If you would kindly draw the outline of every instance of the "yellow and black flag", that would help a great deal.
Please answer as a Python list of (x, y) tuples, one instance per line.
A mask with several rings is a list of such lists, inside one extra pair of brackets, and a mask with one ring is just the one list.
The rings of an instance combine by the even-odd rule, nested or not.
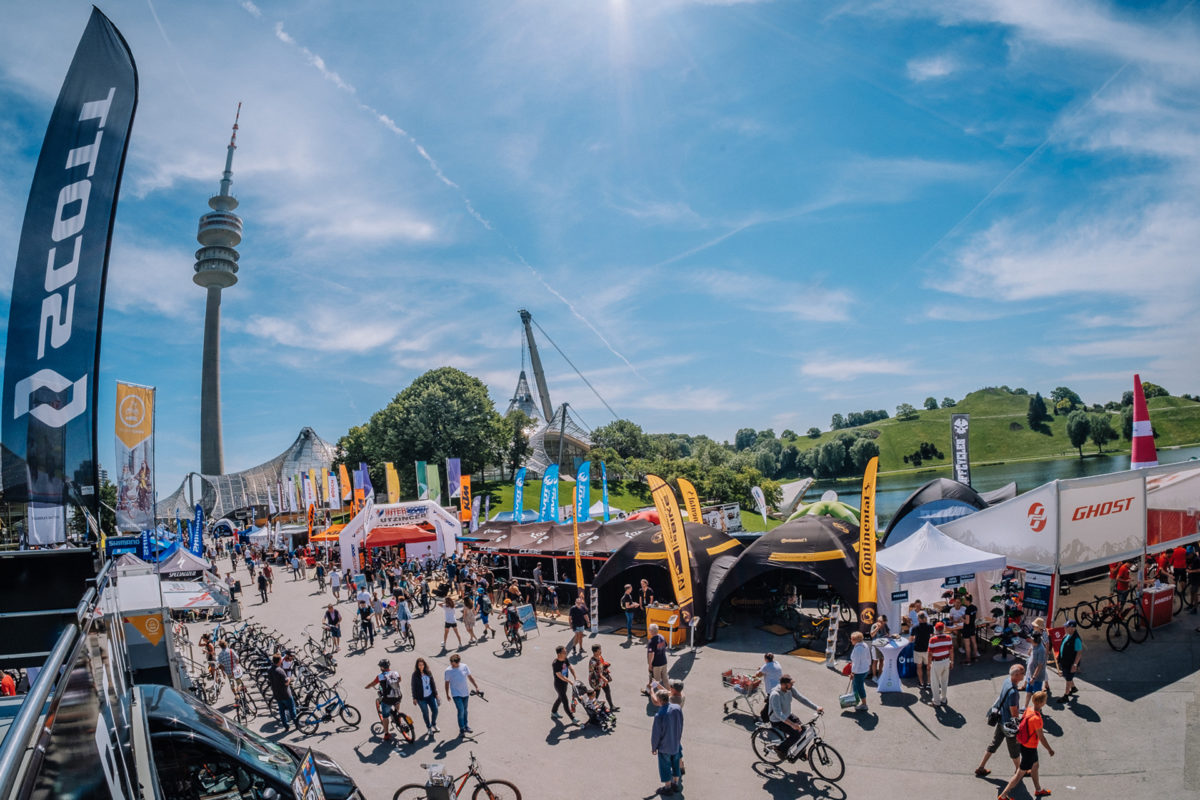
[(691, 567), (684, 525), (677, 500), (670, 486), (658, 476), (647, 475), (647, 480), (660, 520), (663, 541), (667, 555), (667, 562), (674, 596), (680, 610), (681, 620), (686, 626), (694, 615), (694, 605)]
[(685, 478), (678, 478), (677, 483), (679, 487), (680, 494), (684, 502), (684, 506), (689, 514), (689, 521), (695, 524), (704, 524), (699, 500), (697, 492), (693, 484)]
[(865, 631), (875, 622), (877, 611), (876, 537), (875, 526), (875, 500), (878, 457), (873, 457), (867, 464), (863, 479), (860, 518), (858, 595), (860, 624)]

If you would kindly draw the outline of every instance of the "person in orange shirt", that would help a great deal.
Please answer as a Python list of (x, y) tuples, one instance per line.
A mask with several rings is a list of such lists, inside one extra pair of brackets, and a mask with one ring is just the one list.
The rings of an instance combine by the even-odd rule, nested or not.
[(16, 684), (11, 674), (4, 671), (0, 677), (0, 696), (16, 696)]
[(1027, 706), (1018, 726), (1016, 739), (1021, 749), (1020, 761), (1014, 775), (998, 795), (998, 800), (1010, 800), (1010, 793), (1028, 774), (1032, 779), (1035, 788), (1034, 797), (1045, 797), (1051, 795), (1051, 791), (1042, 787), (1039, 780), (1037, 747), (1039, 743), (1045, 748), (1051, 757), (1056, 753), (1046, 740), (1041, 710), (1047, 701), (1047, 694), (1044, 690), (1034, 693), (1032, 703)]
[(1131, 569), (1128, 562), (1121, 562), (1117, 569), (1115, 579), (1115, 587), (1118, 601), (1118, 605), (1124, 605), (1128, 597), (1131, 586)]

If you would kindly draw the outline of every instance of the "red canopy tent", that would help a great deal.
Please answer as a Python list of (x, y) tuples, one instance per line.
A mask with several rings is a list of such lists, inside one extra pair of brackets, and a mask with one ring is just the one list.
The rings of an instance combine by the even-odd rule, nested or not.
[(372, 530), (366, 537), (365, 544), (366, 548), (374, 548), (436, 541), (437, 537), (436, 533), (417, 526), (400, 526), (398, 527), (378, 527)]

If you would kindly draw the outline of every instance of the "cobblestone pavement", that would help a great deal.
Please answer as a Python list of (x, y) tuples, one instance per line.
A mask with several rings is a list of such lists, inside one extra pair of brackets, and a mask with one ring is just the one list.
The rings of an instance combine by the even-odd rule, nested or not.
[[(520, 656), (507, 656), (493, 639), (458, 650), (441, 651), (442, 616), (438, 610), (415, 621), (416, 652), (399, 651), (392, 637), (362, 651), (341, 651), (337, 673), (364, 719), (357, 729), (324, 726), (318, 734), (282, 733), (274, 719), (261, 714), (251, 726), (266, 735), (327, 752), (352, 773), (369, 799), (388, 798), (401, 784), (424, 781), (422, 762), (441, 761), (457, 774), (465, 771), (470, 751), (478, 757), (484, 776), (515, 781), (526, 800), (569, 798), (650, 798), (658, 785), (656, 761), (650, 754), (651, 708), (639, 693), (646, 679), (645, 649), (611, 632), (618, 618), (584, 643), (601, 643), (612, 668), (619, 723), (612, 733), (551, 721), (553, 652), (571, 636), (563, 624), (541, 625)], [(681, 798), (826, 798), (909, 797), (934, 791), (947, 798), (993, 798), (1012, 769), (1002, 750), (989, 764), (994, 773), (985, 781), (972, 774), (992, 733), (983, 720), (1007, 673), (1007, 664), (988, 659), (952, 671), (948, 709), (938, 711), (920, 699), (910, 680), (903, 693), (880, 696), (872, 690), (867, 713), (839, 711), (837, 697), (846, 691), (846, 679), (821, 664), (785, 655), (779, 657), (800, 691), (824, 707), (824, 738), (846, 758), (846, 776), (835, 785), (813, 777), (804, 762), (779, 767), (758, 763), (750, 746), (751, 717), (743, 713), (724, 714), (722, 705), (734, 695), (721, 685), (720, 672), (730, 667), (757, 668), (764, 651), (786, 652), (791, 639), (761, 631), (749, 621), (721, 629), (719, 639), (694, 651), (684, 648), (671, 656), (669, 674), (686, 682), (684, 757), (687, 773)], [(1184, 614), (1146, 643), (1115, 654), (1094, 631), (1086, 631), (1079, 699), (1066, 706), (1049, 704), (1045, 727), (1058, 755), (1042, 756), (1041, 777), (1056, 798), (1193, 798), (1200, 781), (1200, 708), (1197, 704), (1200, 635), (1192, 632), (1200, 618)], [(425, 656), (439, 681), (451, 652), (460, 652), (488, 697), (469, 701), (471, 738), (457, 739), (453, 705), (442, 703), (439, 733), (403, 747), (372, 735), (374, 692), (363, 688), (376, 674), (376, 662), (386, 655), (403, 679), (406, 711), (425, 729), (409, 696), (408, 679), (416, 656)], [(318, 623), (329, 593), (320, 594), (314, 581), (296, 581), (278, 574), (269, 602), (260, 605), (256, 593), (246, 592), (242, 617), (267, 625), (300, 643), (304, 625)], [(573, 660), (580, 677), (586, 679), (586, 660)], [(348, 634), (352, 604), (342, 600)], [(1029, 781), (1014, 797), (1032, 797)], [(217, 700), (217, 708), (228, 708), (228, 691)], [(1061, 693), (1062, 679), (1053, 675), (1050, 686)], [(1076, 596), (1091, 597), (1086, 586), (1075, 588)], [(250, 587), (244, 566), (237, 575)]]

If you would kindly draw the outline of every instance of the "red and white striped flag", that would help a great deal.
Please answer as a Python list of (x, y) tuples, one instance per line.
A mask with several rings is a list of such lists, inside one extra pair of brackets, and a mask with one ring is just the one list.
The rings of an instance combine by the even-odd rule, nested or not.
[(1134, 379), (1131, 469), (1143, 468), (1157, 466), (1157, 458), (1152, 429), (1140, 376), (1135, 374)]

